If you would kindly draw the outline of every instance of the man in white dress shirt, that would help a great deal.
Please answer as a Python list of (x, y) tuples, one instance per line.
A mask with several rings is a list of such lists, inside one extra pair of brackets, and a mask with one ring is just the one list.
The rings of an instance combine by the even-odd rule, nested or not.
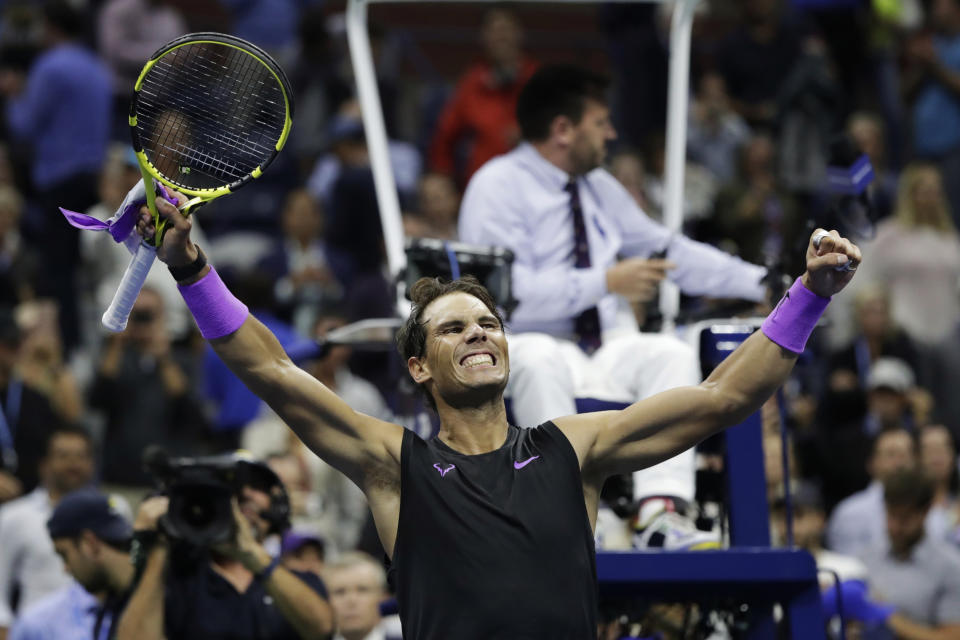
[[(557, 65), (540, 68), (522, 91), (516, 108), (523, 141), (514, 151), (489, 161), (470, 179), (462, 202), (459, 223), (459, 237), (466, 243), (507, 247), (514, 252), (513, 289), (519, 304), (510, 322), (511, 376), (506, 395), (512, 397), (514, 417), (520, 426), (532, 427), (554, 417), (576, 413), (575, 398), (586, 397), (631, 403), (670, 388), (700, 382), (697, 355), (684, 343), (669, 335), (640, 333), (628, 303), (651, 300), (661, 279), (668, 276), (687, 294), (761, 301), (765, 295), (765, 269), (674, 233), (647, 217), (623, 186), (603, 167), (607, 143), (616, 137), (605, 98), (608, 82), (605, 77), (575, 66)], [(694, 498), (694, 454), (691, 450), (634, 475), (634, 497), (640, 504), (641, 545), (691, 549), (705, 540), (675, 514)]]

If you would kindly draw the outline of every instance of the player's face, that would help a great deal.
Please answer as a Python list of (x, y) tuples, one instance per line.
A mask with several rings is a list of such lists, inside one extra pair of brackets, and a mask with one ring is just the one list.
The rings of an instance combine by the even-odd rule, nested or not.
[(582, 118), (574, 129), (574, 137), (570, 149), (570, 159), (573, 170), (576, 175), (582, 175), (601, 165), (605, 160), (607, 153), (607, 142), (616, 139), (616, 132), (610, 120), (610, 110), (606, 105), (591, 99), (587, 99)]
[(440, 394), (451, 406), (474, 406), (502, 393), (508, 379), (509, 363), (506, 339), (501, 324), (490, 310), (477, 298), (465, 293), (457, 292), (440, 297), (428, 305), (423, 314), (423, 320), (427, 334), (425, 358), (411, 359), (411, 372), (417, 382), (434, 381), (434, 395)]

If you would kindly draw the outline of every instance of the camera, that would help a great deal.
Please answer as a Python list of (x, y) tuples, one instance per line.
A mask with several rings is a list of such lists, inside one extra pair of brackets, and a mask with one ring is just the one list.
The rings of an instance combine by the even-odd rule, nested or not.
[(160, 448), (152, 447), (144, 453), (144, 465), (154, 480), (159, 493), (169, 498), (168, 512), (160, 519), (160, 528), (170, 539), (198, 547), (206, 547), (230, 540), (233, 536), (235, 524), (230, 500), (235, 496), (240, 497), (245, 486), (265, 492), (270, 498), (270, 506), (259, 515), (270, 524), (269, 533), (280, 534), (290, 527), (290, 506), (288, 496), (279, 477), (264, 463), (242, 452), (212, 456), (172, 458)]

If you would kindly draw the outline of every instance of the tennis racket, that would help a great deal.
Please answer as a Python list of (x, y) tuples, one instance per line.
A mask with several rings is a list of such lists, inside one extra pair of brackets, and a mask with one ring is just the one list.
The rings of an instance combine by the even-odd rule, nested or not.
[(179, 207), (186, 215), (210, 200), (233, 192), (260, 176), (284, 146), (292, 126), (293, 100), (289, 82), (279, 65), (263, 50), (250, 43), (230, 35), (204, 32), (185, 35), (162, 46), (146, 63), (135, 84), (129, 115), (132, 142), (145, 184), (147, 205), (155, 220), (156, 237), (141, 242), (125, 272), (113, 300), (101, 321), (112, 332), (122, 331), (139, 292), (156, 257), (156, 247), (160, 245), (166, 221), (159, 218), (155, 204), (154, 181), (174, 189), (190, 199)]

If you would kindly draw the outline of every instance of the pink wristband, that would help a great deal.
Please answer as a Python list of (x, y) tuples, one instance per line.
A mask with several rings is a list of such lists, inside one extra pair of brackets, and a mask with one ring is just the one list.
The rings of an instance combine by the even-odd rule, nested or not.
[(761, 325), (762, 332), (773, 342), (795, 353), (802, 353), (809, 337), (826, 307), (830, 303), (830, 298), (824, 298), (808, 290), (798, 277), (794, 283)]
[(193, 316), (204, 339), (211, 340), (228, 335), (238, 330), (249, 314), (248, 307), (231, 294), (212, 266), (208, 274), (196, 282), (188, 285), (178, 285), (179, 290)]

